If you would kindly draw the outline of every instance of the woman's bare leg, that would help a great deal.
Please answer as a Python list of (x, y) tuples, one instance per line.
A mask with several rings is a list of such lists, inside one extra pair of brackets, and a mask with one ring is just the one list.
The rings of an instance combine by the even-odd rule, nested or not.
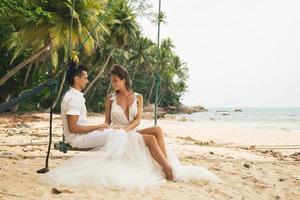
[(143, 135), (151, 135), (155, 136), (156, 139), (159, 146), (165, 157), (166, 158), (167, 158), (165, 144), (164, 137), (162, 129), (158, 126), (154, 127), (152, 127), (141, 130), (138, 132), (141, 133)]
[(149, 148), (151, 154), (156, 161), (162, 166), (163, 170), (166, 175), (166, 177), (168, 180), (172, 180), (173, 179), (172, 168), (163, 154), (159, 146), (155, 137), (156, 136), (150, 135), (142, 135), (144, 139), (145, 143)]

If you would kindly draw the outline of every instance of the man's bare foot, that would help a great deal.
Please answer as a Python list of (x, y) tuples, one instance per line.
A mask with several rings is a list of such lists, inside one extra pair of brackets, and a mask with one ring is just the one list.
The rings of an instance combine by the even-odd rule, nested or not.
[(165, 176), (167, 180), (173, 180), (173, 176), (172, 167), (170, 166), (168, 166), (164, 168), (163, 169), (164, 174), (165, 172)]

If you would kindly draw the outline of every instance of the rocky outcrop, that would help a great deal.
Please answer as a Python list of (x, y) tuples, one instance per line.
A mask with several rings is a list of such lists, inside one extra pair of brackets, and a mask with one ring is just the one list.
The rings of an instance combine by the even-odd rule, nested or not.
[(208, 110), (201, 106), (189, 106), (181, 105), (178, 110), (178, 113), (185, 113), (189, 114), (199, 112), (205, 112)]
[[(150, 105), (143, 108), (143, 113), (142, 118), (145, 119), (154, 119), (155, 105), (153, 104)], [(159, 107), (158, 108), (158, 112), (157, 117), (159, 118), (164, 117), (167, 113), (167, 111)]]

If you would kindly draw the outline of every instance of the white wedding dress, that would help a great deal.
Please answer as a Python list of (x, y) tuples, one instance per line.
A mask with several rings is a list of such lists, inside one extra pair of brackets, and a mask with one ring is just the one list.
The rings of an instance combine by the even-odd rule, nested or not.
[[(91, 185), (112, 187), (125, 188), (135, 188), (144, 189), (153, 186), (158, 186), (166, 182), (165, 176), (160, 165), (152, 158), (148, 148), (145, 144), (142, 135), (135, 130), (126, 133), (123, 129), (114, 129), (114, 127), (124, 127), (137, 115), (137, 93), (135, 93), (135, 99), (129, 110), (129, 120), (127, 119), (123, 110), (117, 103), (115, 97), (112, 97), (111, 117), (112, 123), (109, 136), (105, 145), (89, 152), (85, 152), (68, 160), (52, 171), (48, 172), (44, 180), (49, 184), (59, 185), (86, 186)], [(167, 158), (172, 167), (173, 171), (174, 181), (199, 181), (199, 180), (220, 182), (219, 178), (211, 172), (204, 168), (199, 166), (189, 166), (181, 165), (170, 145), (166, 143)]]

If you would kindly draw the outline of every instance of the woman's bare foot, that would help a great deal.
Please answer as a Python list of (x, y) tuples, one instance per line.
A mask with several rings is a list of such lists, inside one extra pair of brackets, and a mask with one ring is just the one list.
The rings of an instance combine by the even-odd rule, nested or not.
[(172, 167), (170, 166), (168, 166), (164, 168), (163, 169), (164, 174), (165, 172), (165, 176), (167, 180), (173, 180), (173, 176)]

